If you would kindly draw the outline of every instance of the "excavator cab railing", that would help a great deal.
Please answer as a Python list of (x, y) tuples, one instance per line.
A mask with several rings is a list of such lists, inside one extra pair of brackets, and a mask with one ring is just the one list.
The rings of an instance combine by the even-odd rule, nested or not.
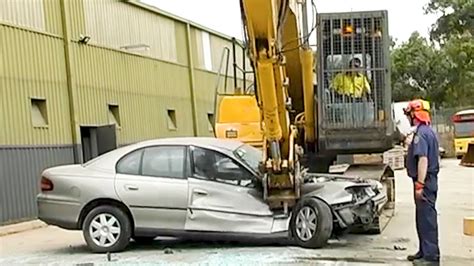
[[(240, 43), (234, 38), (232, 40), (232, 51), (226, 46), (223, 50), (221, 56), (215, 90), (214, 107), (215, 121), (213, 121), (213, 127), (214, 135), (219, 138), (238, 139), (243, 142), (258, 148), (262, 148), (263, 144), (263, 131), (261, 125), (261, 117), (254, 89), (253, 81), (248, 79), (249, 74), (253, 75), (253, 71), (248, 71), (246, 68), (245, 46)], [(233, 89), (228, 89), (229, 71), (229, 58), (232, 52), (232, 71)], [(238, 48), (242, 48), (242, 66), (239, 66), (236, 52)], [(224, 76), (221, 74), (224, 66), (225, 68)], [(223, 91), (220, 90), (223, 84)], [(221, 83), (224, 79), (224, 84)]]

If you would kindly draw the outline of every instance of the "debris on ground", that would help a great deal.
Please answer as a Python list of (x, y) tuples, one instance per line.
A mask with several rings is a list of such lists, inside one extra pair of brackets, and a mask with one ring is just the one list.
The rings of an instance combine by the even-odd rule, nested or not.
[(174, 251), (173, 250), (169, 248), (165, 248), (164, 250), (164, 254), (174, 254)]
[(405, 237), (400, 237), (402, 238), (396, 238), (394, 241), (394, 242), (399, 243), (406, 243), (410, 242), (410, 239)]
[(402, 246), (394, 245), (393, 249), (394, 247), (394, 250), (406, 250), (407, 248)]

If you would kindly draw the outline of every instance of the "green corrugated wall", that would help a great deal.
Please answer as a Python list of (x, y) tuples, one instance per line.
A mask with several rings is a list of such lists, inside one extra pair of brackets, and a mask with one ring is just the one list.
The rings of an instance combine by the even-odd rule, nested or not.
[[(211, 136), (208, 114), (214, 112), (214, 95), (217, 79), (217, 65), (224, 46), (231, 48), (230, 38), (200, 26), (135, 2), (114, 0), (19, 0), (0, 3), (0, 224), (37, 217), (36, 195), (39, 191), (38, 183), (42, 171), (48, 167), (82, 161), (80, 126), (97, 126), (110, 124), (109, 103), (119, 107), (120, 125), (116, 131), (118, 145), (124, 145), (146, 139), (171, 136), (190, 136), (194, 135)], [(32, 98), (46, 106), (48, 125), (37, 127), (33, 125)], [(202, 40), (202, 31), (209, 32), (212, 69), (205, 70)], [(149, 52), (126, 52), (122, 46), (142, 42), (150, 44)], [(176, 129), (168, 129), (168, 109), (176, 111)], [(81, 45), (78, 41), (81, 35), (91, 35), (90, 43)], [(232, 79), (228, 77), (228, 88), (233, 88)], [(225, 82), (222, 78), (220, 85), (222, 90)]]
[[(187, 46), (186, 21), (175, 21), (174, 28), (176, 40), (177, 62), (169, 62), (119, 50), (115, 47), (108, 47), (98, 44), (81, 44), (77, 42), (79, 35), (86, 32), (84, 4), (83, 0), (65, 0), (69, 35), (71, 39), (69, 57), (71, 64), (71, 74), (76, 124), (76, 130), (81, 126), (92, 126), (109, 124), (108, 104), (114, 104), (119, 106), (121, 124), (117, 131), (118, 145), (156, 137), (193, 135), (191, 99), (191, 82)], [(66, 60), (62, 32), (60, 0), (43, 1), (45, 20), (45, 30), (32, 30), (14, 25), (14, 21), (0, 21), (0, 47), (2, 54), (2, 66), (0, 76), (2, 87), (2, 112), (0, 121), (4, 126), (0, 141), (0, 145), (51, 145), (80, 143), (80, 137), (72, 141), (71, 124), (67, 83)], [(191, 25), (191, 48), (194, 65), (194, 87), (197, 106), (196, 111), (198, 135), (212, 135), (209, 129), (208, 114), (214, 110), (214, 94), (217, 78), (216, 71), (217, 67), (213, 65), (213, 71), (204, 70), (202, 64), (202, 46), (196, 38), (196, 34), (205, 29)], [(31, 97), (46, 99), (49, 123), (47, 127), (33, 127), (31, 120)], [(116, 1), (116, 5), (130, 13), (130, 16), (154, 12), (122, 1)], [(221, 47), (227, 42), (230, 49), (230, 40), (210, 32), (212, 48)], [(177, 129), (171, 131), (167, 126), (167, 109), (176, 110)], [(212, 63), (216, 64), (221, 52), (213, 49)], [(228, 87), (232, 87), (231, 78)], [(163, 16), (155, 12), (155, 16)]]
[[(5, 145), (29, 145), (62, 144), (71, 143), (68, 102), (63, 43), (61, 38), (7, 26), (0, 26), (1, 43), (0, 47), (3, 67), (0, 74), (2, 95), (2, 106), (3, 124), (1, 128), (5, 128), (5, 135), (0, 144)], [(33, 127), (31, 116), (31, 98), (46, 99), (49, 123), (48, 127)]]
[[(192, 135), (192, 117), (188, 70), (186, 66), (163, 62), (139, 56), (127, 54), (106, 49), (74, 44), (72, 54), (74, 69), (73, 74), (76, 78), (76, 95), (77, 117), (82, 125), (102, 125), (109, 124), (108, 117), (108, 104), (118, 104), (121, 118), (121, 126), (117, 132), (118, 142), (124, 144), (160, 136), (179, 136)], [(176, 110), (177, 130), (169, 130), (167, 126), (167, 109)]]

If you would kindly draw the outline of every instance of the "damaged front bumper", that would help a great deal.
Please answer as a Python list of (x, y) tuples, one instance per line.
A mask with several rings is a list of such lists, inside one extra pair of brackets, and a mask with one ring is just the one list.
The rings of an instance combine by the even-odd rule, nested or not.
[(319, 187), (307, 195), (319, 197), (331, 206), (334, 217), (336, 226), (340, 231), (353, 228), (368, 228), (378, 221), (378, 219), (384, 207), (388, 203), (388, 198), (380, 182), (372, 180), (360, 180), (351, 178), (346, 176), (342, 177), (335, 175), (326, 175), (320, 176), (315, 175), (309, 182), (314, 188), (317, 184)]
[(369, 227), (378, 221), (378, 218), (382, 212), (383, 208), (387, 202), (387, 197), (383, 191), (378, 191), (369, 185), (355, 189), (352, 187), (349, 189), (351, 194), (353, 195), (353, 199), (350, 203), (342, 204), (333, 208), (335, 215), (338, 219), (338, 224), (341, 229), (348, 229), (356, 227)]

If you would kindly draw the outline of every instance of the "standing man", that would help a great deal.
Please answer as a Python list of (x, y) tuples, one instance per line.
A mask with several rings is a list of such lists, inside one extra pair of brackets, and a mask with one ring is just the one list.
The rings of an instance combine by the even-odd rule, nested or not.
[(408, 150), (407, 161), (407, 167), (408, 175), (413, 179), (414, 187), (414, 194), (416, 209), (416, 226), (419, 242), (419, 248), (416, 254), (408, 256), (407, 259), (415, 263), (426, 264), (435, 264), (439, 263), (440, 255), (438, 243), (438, 235), (437, 212), (435, 208), (438, 188), (438, 174), (439, 170), (438, 143), (436, 135), (430, 125), (431, 124), (429, 103), (422, 100), (415, 100), (410, 102), (404, 111), (410, 121), (411, 125), (416, 127), (413, 138)]

